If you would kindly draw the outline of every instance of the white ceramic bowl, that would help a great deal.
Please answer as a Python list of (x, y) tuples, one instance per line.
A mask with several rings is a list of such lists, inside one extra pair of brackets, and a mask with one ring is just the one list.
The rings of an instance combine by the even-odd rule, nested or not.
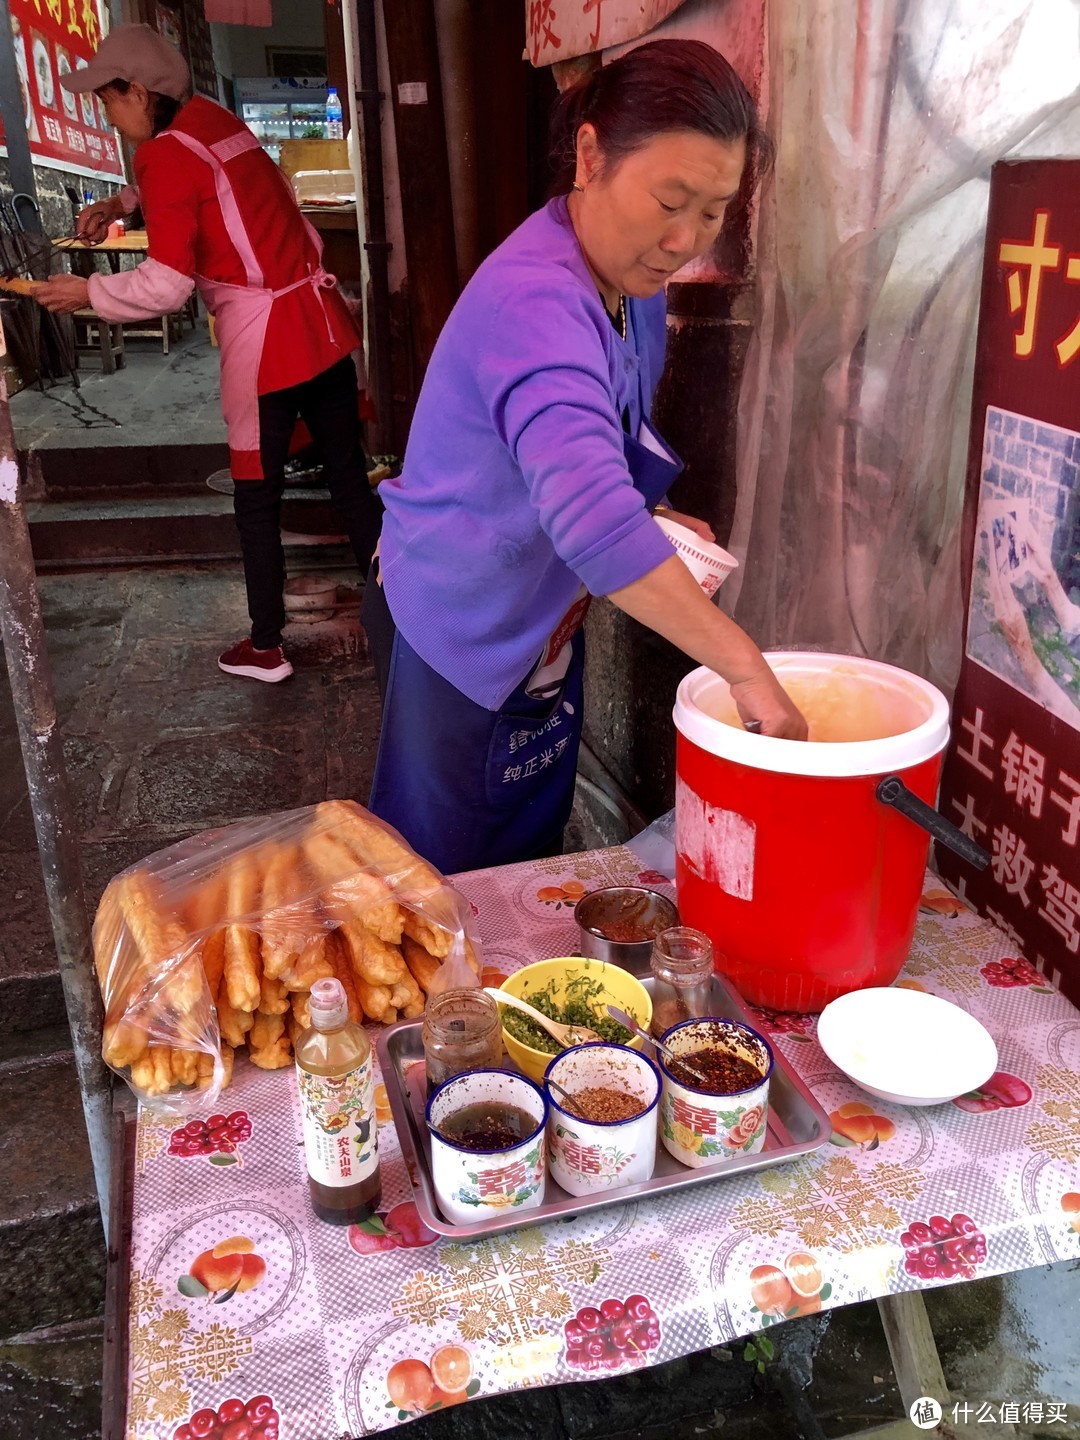
[[(546, 1125), (548, 1110), (545, 1095), (533, 1081), (511, 1071), (483, 1068), (454, 1076), (436, 1089), (427, 1102), (426, 1113), (431, 1142), (432, 1176), (440, 1208), (447, 1219), (458, 1224), (472, 1224), (504, 1213), (509, 1207), (526, 1211), (543, 1204), (546, 1185)], [(517, 1107), (535, 1120), (535, 1126), (516, 1146), (490, 1151), (467, 1148), (442, 1137), (436, 1130), (451, 1116), (470, 1105), (495, 1101)]]
[(545, 1073), (545, 1080), (553, 1079), (572, 1095), (585, 1088), (602, 1087), (628, 1092), (642, 1101), (642, 1112), (626, 1121), (586, 1122), (568, 1108), (554, 1091), (548, 1090), (549, 1115), (548, 1126), (549, 1169), (553, 1179), (571, 1195), (585, 1195), (651, 1179), (655, 1160), (657, 1124), (656, 1111), (662, 1079), (655, 1065), (644, 1055), (626, 1046), (602, 1042), (594, 1042), (574, 1047), (553, 1058)]
[(691, 572), (706, 595), (711, 598), (724, 580), (739, 565), (737, 559), (718, 545), (704, 540), (687, 527), (659, 515), (654, 517), (657, 523), (671, 542), (680, 558)]
[(757, 1154), (764, 1146), (767, 1134), (769, 1084), (774, 1062), (772, 1047), (757, 1031), (725, 1017), (687, 1020), (667, 1030), (661, 1038), (665, 1047), (677, 1058), (711, 1046), (723, 1047), (753, 1065), (761, 1073), (761, 1080), (741, 1091), (718, 1095), (684, 1085), (675, 1079), (662, 1056), (658, 1059), (664, 1078), (660, 1114), (660, 1136), (665, 1147), (676, 1160), (691, 1168), (698, 1168), (742, 1154)]
[(997, 1050), (994, 1040), (982, 1024), (962, 1008), (930, 993), (894, 987), (873, 987), (845, 994), (824, 1007), (818, 1022), (817, 1037), (823, 1051), (838, 1068), (863, 1089), (875, 1097), (903, 1105), (924, 1106), (944, 1103), (979, 1087), (997, 1070)]

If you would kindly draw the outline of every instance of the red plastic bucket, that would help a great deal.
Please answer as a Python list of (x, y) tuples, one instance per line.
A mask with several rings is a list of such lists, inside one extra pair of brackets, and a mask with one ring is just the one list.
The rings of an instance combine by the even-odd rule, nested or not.
[(793, 697), (810, 714), (816, 696), (832, 707), (840, 731), (874, 738), (815, 740), (803, 743), (748, 734), (738, 721), (726, 682), (705, 667), (690, 673), (679, 686), (674, 712), (676, 728), (676, 882), (681, 920), (711, 936), (718, 966), (751, 1004), (779, 1010), (819, 1011), (834, 998), (858, 988), (891, 984), (903, 966), (913, 935), (929, 845), (927, 833), (877, 798), (876, 787), (885, 775), (897, 775), (917, 797), (933, 805), (949, 728), (949, 704), (934, 686), (893, 666), (842, 655), (784, 652), (765, 657)]

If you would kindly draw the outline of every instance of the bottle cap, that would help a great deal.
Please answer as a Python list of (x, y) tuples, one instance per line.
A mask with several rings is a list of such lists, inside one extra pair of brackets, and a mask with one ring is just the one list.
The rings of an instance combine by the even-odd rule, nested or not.
[(309, 999), (309, 1007), (312, 1027), (319, 1031), (326, 1032), (339, 1029), (349, 1021), (347, 998), (343, 986), (337, 979), (327, 978), (316, 981), (311, 988)]

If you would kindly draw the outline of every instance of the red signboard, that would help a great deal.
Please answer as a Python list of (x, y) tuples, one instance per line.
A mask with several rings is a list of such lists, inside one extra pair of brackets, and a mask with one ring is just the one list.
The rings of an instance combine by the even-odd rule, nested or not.
[(33, 163), (110, 179), (124, 179), (123, 165), (115, 132), (107, 124), (102, 106), (94, 95), (73, 95), (60, 87), (60, 76), (85, 65), (96, 50), (102, 34), (97, 0), (9, 0), (13, 40)]
[(968, 605), (964, 660), (954, 705), (954, 735), (943, 778), (941, 808), (993, 854), (991, 866), (980, 875), (938, 847), (939, 868), (962, 896), (1012, 936), (1018, 950), (1080, 1003), (1080, 384), (1080, 160), (1001, 162), (992, 173), (976, 362), (965, 510)]

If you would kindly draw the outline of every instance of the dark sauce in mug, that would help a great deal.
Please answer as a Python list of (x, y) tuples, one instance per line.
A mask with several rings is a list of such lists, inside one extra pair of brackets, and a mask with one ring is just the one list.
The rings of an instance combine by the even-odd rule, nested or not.
[(721, 1048), (710, 1047), (701, 1049), (671, 1061), (667, 1067), (674, 1079), (687, 1088), (704, 1093), (719, 1095), (736, 1093), (761, 1083), (763, 1076), (759, 1069), (743, 1058)]
[(487, 1151), (510, 1149), (518, 1144), (537, 1127), (538, 1121), (519, 1108), (500, 1102), (481, 1102), (466, 1106), (442, 1121), (438, 1128), (441, 1134), (458, 1145), (470, 1150)]

